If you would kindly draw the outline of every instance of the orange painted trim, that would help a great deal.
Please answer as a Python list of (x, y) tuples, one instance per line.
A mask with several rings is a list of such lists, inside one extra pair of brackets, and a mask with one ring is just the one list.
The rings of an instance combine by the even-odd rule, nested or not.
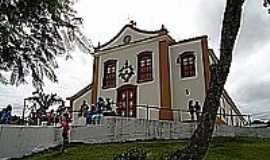
[(173, 120), (173, 114), (171, 108), (171, 96), (170, 81), (169, 54), (168, 48), (169, 44), (169, 42), (165, 40), (159, 42), (159, 65), (160, 83), (160, 109), (161, 107), (159, 114), (160, 112), (160, 120)]
[(209, 59), (208, 44), (207, 37), (203, 37), (201, 41), (202, 48), (203, 58), (204, 71), (205, 87), (205, 92), (207, 95), (207, 90), (209, 89), (210, 79), (210, 68)]
[(95, 57), (94, 61), (93, 70), (93, 79), (92, 92), (92, 96), (91, 101), (92, 99), (92, 104), (95, 104), (97, 102), (97, 98), (98, 84), (98, 79), (99, 73), (98, 75), (99, 67), (99, 59), (100, 59), (99, 57)]

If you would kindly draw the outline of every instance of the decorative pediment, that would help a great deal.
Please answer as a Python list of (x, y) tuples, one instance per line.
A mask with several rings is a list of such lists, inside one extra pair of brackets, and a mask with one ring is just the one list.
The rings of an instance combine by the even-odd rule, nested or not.
[(103, 50), (111, 48), (118, 46), (121, 46), (126, 45), (133, 42), (136, 42), (144, 40), (148, 38), (155, 37), (167, 33), (167, 31), (164, 27), (163, 24), (160, 30), (152, 31), (148, 31), (139, 29), (136, 27), (136, 23), (133, 21), (131, 21), (130, 24), (125, 25), (116, 36), (114, 36), (111, 40), (106, 43), (102, 45), (100, 45), (95, 49), (102, 50)]

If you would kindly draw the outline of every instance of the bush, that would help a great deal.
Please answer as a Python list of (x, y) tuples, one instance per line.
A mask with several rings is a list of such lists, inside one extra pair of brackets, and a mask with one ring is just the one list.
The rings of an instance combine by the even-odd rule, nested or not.
[(177, 160), (178, 158), (178, 154), (176, 154), (180, 151), (178, 150), (176, 151), (169, 151), (162, 153), (161, 158), (159, 159), (166, 160), (175, 160), (176, 159)]
[(113, 160), (146, 160), (146, 153), (143, 148), (137, 147), (134, 147), (130, 148), (126, 151), (120, 154), (114, 156)]

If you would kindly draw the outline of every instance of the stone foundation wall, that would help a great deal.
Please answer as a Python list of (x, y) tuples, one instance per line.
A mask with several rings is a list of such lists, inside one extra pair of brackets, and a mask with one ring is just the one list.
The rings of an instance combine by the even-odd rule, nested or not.
[[(191, 136), (197, 125), (193, 123), (184, 123), (168, 121), (153, 121), (155, 120), (148, 121), (144, 119), (125, 118), (117, 117), (107, 117), (100, 125), (82, 126), (73, 126), (70, 133), (70, 142), (95, 143), (102, 143), (119, 142), (140, 140), (159, 139), (186, 139)], [(0, 128), (0, 158), (13, 158), (20, 157), (44, 150), (45, 149), (59, 145), (62, 141), (61, 134), (61, 129), (56, 127), (42, 127), (38, 126), (34, 127), (30, 126), (10, 126), (2, 125)], [(226, 137), (245, 136), (264, 138), (270, 138), (270, 128), (243, 128), (228, 126), (216, 126), (214, 136), (222, 136)]]
[(57, 145), (61, 142), (61, 132), (59, 128), (49, 127), (36, 127), (16, 126), (12, 126), (2, 125), (4, 126), (0, 126), (0, 159), (3, 158), (11, 157), (13, 158), (17, 157), (21, 157), (24, 155), (32, 154), (34, 152), (38, 152)]

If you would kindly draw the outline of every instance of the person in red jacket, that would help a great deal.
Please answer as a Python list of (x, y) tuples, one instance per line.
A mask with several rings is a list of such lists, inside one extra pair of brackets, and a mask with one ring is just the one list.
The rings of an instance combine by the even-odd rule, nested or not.
[(64, 116), (63, 115), (61, 122), (61, 126), (60, 126), (62, 129), (62, 141), (63, 139), (62, 144), (61, 151), (63, 152), (67, 143), (69, 142), (68, 135), (68, 133), (70, 129), (68, 121), (66, 117)]

